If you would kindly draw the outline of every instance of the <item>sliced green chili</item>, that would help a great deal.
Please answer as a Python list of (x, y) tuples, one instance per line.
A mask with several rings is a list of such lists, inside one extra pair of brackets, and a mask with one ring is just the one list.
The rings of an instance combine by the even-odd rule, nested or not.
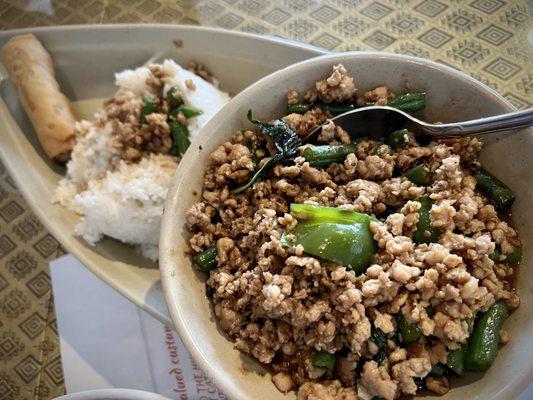
[(413, 183), (419, 186), (424, 186), (430, 183), (430, 177), (429, 170), (426, 164), (421, 164), (412, 168), (405, 172), (404, 176)]
[(192, 263), (195, 268), (203, 272), (208, 273), (212, 270), (216, 268), (217, 264), (216, 258), (218, 253), (216, 247), (217, 246), (212, 246), (207, 249), (196, 255), (193, 259)]
[(169, 125), (173, 139), (173, 143), (172, 154), (177, 155), (183, 155), (186, 151), (190, 144), (188, 136), (188, 130), (186, 125), (184, 125), (178, 121), (171, 121)]
[(432, 204), (432, 201), (429, 197), (425, 196), (416, 199), (415, 201), (421, 203), (421, 207), (418, 212), (419, 216), (419, 220), (416, 226), (418, 228), (413, 235), (414, 238), (417, 243), (434, 243), (439, 241), (440, 235), (440, 231), (437, 229), (431, 226), (431, 219), (430, 212)]
[(515, 199), (515, 195), (511, 189), (501, 181), (484, 169), (479, 169), (474, 175), (477, 182), (477, 188), (483, 193), (499, 208), (503, 210), (508, 210), (512, 205)]
[(331, 372), (334, 368), (336, 360), (336, 355), (325, 351), (316, 351), (312, 356), (312, 364), (317, 367), (324, 368)]
[(140, 121), (143, 125), (147, 123), (146, 116), (155, 112), (157, 108), (157, 99), (147, 95), (144, 95), (142, 98), (144, 104), (143, 105), (140, 112)]

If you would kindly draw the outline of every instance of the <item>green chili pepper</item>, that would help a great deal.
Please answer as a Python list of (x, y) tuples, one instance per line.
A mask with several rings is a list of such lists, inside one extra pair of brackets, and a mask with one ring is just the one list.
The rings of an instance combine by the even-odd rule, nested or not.
[(385, 137), (384, 142), (390, 146), (391, 148), (396, 149), (406, 144), (408, 140), (408, 133), (407, 129), (400, 129), (402, 130), (397, 130), (392, 132)]
[(182, 124), (178, 121), (173, 121), (169, 123), (169, 125), (172, 134), (173, 140), (172, 154), (177, 155), (183, 155), (186, 151), (190, 144), (188, 137), (188, 131), (187, 126)]
[(312, 104), (308, 104), (300, 103), (298, 104), (288, 104), (287, 107), (287, 114), (295, 113), (302, 114), (303, 114), (309, 110)]
[(334, 368), (336, 360), (336, 355), (334, 354), (329, 353), (325, 351), (316, 351), (312, 356), (312, 364), (317, 367), (324, 368), (331, 372)]
[(488, 370), (496, 358), (499, 342), (499, 332), (508, 314), (508, 309), (505, 303), (501, 302), (497, 302), (492, 305), (476, 322), (474, 326), (474, 330), (469, 342), (465, 355), (465, 366), (468, 371), (484, 371)]
[(439, 377), (444, 375), (447, 371), (447, 369), (445, 365), (439, 362), (433, 366), (429, 374), (430, 376)]
[(426, 94), (423, 92), (416, 92), (412, 93), (409, 93), (397, 96), (396, 98), (388, 102), (387, 106), (393, 107), (405, 112), (409, 113), (419, 111), (425, 108), (426, 104)]
[(179, 95), (179, 91), (177, 87), (173, 86), (168, 89), (166, 96), (167, 101), (170, 107), (170, 109), (173, 109), (182, 104), (183, 102), (182, 98)]
[(155, 112), (157, 108), (157, 100), (150, 96), (146, 95), (145, 94), (142, 98), (144, 104), (140, 112), (140, 121), (143, 125), (147, 123), (146, 116)]
[(420, 164), (408, 170), (404, 175), (405, 177), (413, 183), (419, 186), (424, 186), (430, 183), (430, 179), (429, 170), (426, 164)]
[(306, 147), (302, 152), (302, 156), (309, 162), (311, 166), (317, 167), (329, 165), (333, 163), (339, 163), (343, 162), (348, 154), (355, 153), (357, 150), (357, 144), (343, 144), (341, 145), (332, 145), (310, 146)]
[(216, 247), (217, 246), (212, 246), (207, 249), (196, 255), (193, 259), (192, 263), (195, 268), (203, 272), (209, 273), (211, 270), (216, 268), (217, 264), (216, 259), (218, 253)]
[(313, 105), (324, 110), (329, 111), (332, 116), (336, 116), (347, 112), (355, 109), (355, 105), (352, 103), (346, 101), (342, 102), (338, 102), (326, 103), (319, 101)]
[(419, 214), (419, 220), (417, 224), (417, 229), (413, 235), (414, 238), (417, 243), (431, 243), (438, 242), (440, 235), (440, 231), (437, 229), (431, 226), (431, 221), (430, 212), (432, 204), (432, 200), (428, 197), (421, 197), (414, 200), (421, 203), (421, 207), (418, 212)]
[(357, 274), (362, 273), (367, 269), (376, 250), (376, 246), (369, 228), (369, 222), (374, 219), (368, 215), (346, 210), (330, 207), (324, 207), (305, 204), (291, 204), (290, 208), (291, 212), (299, 221), (296, 227), (286, 235), (283, 236), (283, 243), (287, 245), (301, 245), (306, 253), (343, 265), (350, 266)]
[(171, 112), (172, 117), (173, 116), (177, 116), (181, 111), (187, 119), (195, 117), (202, 114), (204, 112), (203, 111), (195, 107), (188, 105), (180, 105)]
[(400, 339), (403, 344), (409, 344), (417, 342), (423, 335), (422, 331), (417, 324), (409, 324), (401, 313), (397, 315), (397, 325), (398, 331), (400, 335)]
[(474, 175), (477, 182), (477, 188), (488, 197), (499, 208), (503, 210), (508, 210), (512, 205), (515, 199), (515, 195), (511, 189), (493, 175), (483, 169), (479, 169)]
[(452, 350), (448, 352), (446, 365), (447, 365), (449, 369), (459, 375), (463, 375), (465, 369), (464, 362), (465, 353), (467, 345), (465, 344), (459, 348)]

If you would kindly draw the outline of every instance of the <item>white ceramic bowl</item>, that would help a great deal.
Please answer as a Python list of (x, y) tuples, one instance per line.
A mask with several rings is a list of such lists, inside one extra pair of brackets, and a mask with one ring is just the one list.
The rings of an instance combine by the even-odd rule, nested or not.
[(99, 389), (73, 393), (58, 397), (53, 400), (170, 400), (170, 399), (155, 393), (138, 390), (128, 389), (121, 389), (115, 388), (113, 389)]
[[(235, 93), (276, 70), (301, 60), (324, 54), (323, 50), (310, 46), (275, 38), (202, 27), (171, 25), (122, 25), (109, 25), (58, 26), (7, 31), (0, 32), (0, 48), (15, 34), (34, 33), (53, 56), (59, 83), (69, 98), (73, 100), (80, 117), (90, 118), (106, 98), (115, 94), (114, 73), (124, 69), (140, 66), (149, 60), (156, 61), (169, 57), (184, 65), (192, 61), (203, 63), (218, 77), (224, 90)], [(20, 105), (17, 94), (8, 78), (0, 83), (0, 156), (23, 196), (46, 227), (65, 248), (107, 284), (166, 324), (171, 324), (161, 287), (157, 265), (141, 257), (129, 246), (107, 237), (94, 247), (73, 236), (74, 227), (80, 218), (70, 210), (50, 202), (53, 193), (64, 173), (64, 169), (49, 161), (39, 145), (32, 127)], [(2, 77), (2, 67), (0, 63), (0, 80)], [(175, 41), (181, 44), (176, 48)]]
[[(236, 130), (249, 126), (245, 117), (247, 110), (252, 109), (256, 118), (265, 119), (282, 115), (286, 106), (286, 92), (293, 88), (304, 90), (329, 72), (334, 64), (342, 62), (354, 78), (360, 92), (386, 83), (395, 92), (402, 91), (407, 83), (414, 89), (423, 89), (429, 94), (425, 118), (429, 121), (458, 121), (512, 111), (513, 107), (497, 93), (470, 77), (452, 68), (422, 59), (392, 54), (356, 52), (321, 57), (299, 63), (274, 73), (254, 84), (237, 96), (207, 124), (179, 166), (167, 199), (160, 240), (160, 265), (163, 287), (171, 316), (177, 329), (190, 352), (219, 388), (233, 399), (278, 399), (283, 398), (257, 363), (233, 348), (233, 344), (220, 332), (205, 293), (205, 278), (193, 270), (190, 260), (185, 254), (189, 236), (185, 227), (185, 211), (201, 197), (203, 175), (208, 163), (209, 154), (219, 145), (230, 138)], [(523, 267), (519, 273), (518, 288), (522, 297), (522, 305), (505, 324), (511, 335), (511, 340), (501, 351), (494, 365), (484, 376), (470, 376), (455, 382), (455, 388), (442, 399), (511, 399), (516, 397), (533, 377), (532, 293), (533, 269), (529, 267), (533, 260), (532, 207), (533, 185), (533, 132), (529, 131), (492, 141), (483, 149), (482, 160), (485, 166), (512, 187), (518, 197), (513, 209), (515, 223), (524, 243)]]

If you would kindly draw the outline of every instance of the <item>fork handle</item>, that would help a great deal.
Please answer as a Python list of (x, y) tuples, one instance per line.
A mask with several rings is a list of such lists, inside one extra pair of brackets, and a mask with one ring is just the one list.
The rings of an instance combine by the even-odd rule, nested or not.
[(533, 125), (533, 108), (509, 113), (495, 116), (456, 123), (438, 124), (428, 124), (423, 127), (425, 132), (434, 137), (442, 137), (455, 138), (464, 136), (486, 134), (519, 129), (529, 127)]

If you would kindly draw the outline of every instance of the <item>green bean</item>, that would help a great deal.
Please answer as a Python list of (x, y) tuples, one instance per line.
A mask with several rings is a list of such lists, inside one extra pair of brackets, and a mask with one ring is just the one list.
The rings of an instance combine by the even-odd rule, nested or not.
[(203, 111), (193, 106), (187, 105), (181, 105), (171, 111), (171, 115), (176, 116), (181, 112), (182, 112), (187, 119), (195, 117), (202, 114), (204, 112)]
[(501, 302), (497, 302), (492, 305), (477, 321), (474, 326), (474, 330), (469, 342), (465, 355), (465, 366), (468, 371), (484, 371), (488, 370), (496, 358), (499, 342), (499, 332), (508, 314), (508, 309), (505, 303)]
[(310, 165), (315, 167), (326, 166), (335, 163), (340, 163), (344, 161), (348, 154), (355, 153), (357, 150), (357, 144), (343, 144), (341, 145), (331, 145), (309, 146), (302, 151), (302, 155)]
[(459, 348), (452, 350), (448, 352), (446, 364), (450, 370), (454, 372), (459, 375), (463, 374), (465, 369), (464, 362), (466, 347), (468, 346), (464, 345)]
[(425, 108), (426, 104), (426, 94), (423, 92), (415, 92), (413, 93), (409, 93), (397, 96), (396, 98), (388, 102), (387, 106), (393, 107), (405, 112), (410, 112), (408, 113), (419, 111)]
[(155, 112), (157, 107), (157, 100), (150, 96), (146, 95), (145, 94), (142, 98), (144, 104), (140, 112), (140, 121), (143, 125), (147, 123), (146, 116)]
[(414, 200), (421, 203), (421, 207), (418, 212), (419, 214), (419, 220), (417, 224), (417, 229), (413, 235), (413, 237), (417, 243), (431, 243), (438, 242), (440, 235), (440, 231), (437, 229), (431, 226), (431, 219), (430, 212), (432, 204), (432, 201), (429, 197), (425, 196)]
[(322, 109), (322, 110), (329, 111), (332, 116), (336, 116), (347, 112), (355, 109), (354, 104), (346, 101), (342, 102), (338, 102), (326, 103), (320, 101), (314, 104), (315, 106)]
[(287, 114), (295, 113), (299, 114), (303, 114), (309, 110), (311, 106), (311, 104), (297, 103), (299, 104), (288, 104), (287, 107)]
[(179, 91), (177, 87), (173, 86), (168, 89), (166, 96), (166, 99), (170, 107), (170, 109), (173, 109), (183, 103), (183, 101), (179, 95)]
[(217, 267), (217, 263), (216, 258), (218, 253), (216, 246), (212, 246), (207, 249), (196, 255), (193, 259), (192, 263), (195, 268), (203, 272), (207, 273)]
[(439, 362), (433, 366), (429, 374), (430, 376), (439, 377), (444, 375), (447, 371), (447, 369), (445, 365)]
[(406, 144), (408, 140), (408, 133), (407, 129), (400, 129), (402, 130), (397, 130), (392, 132), (386, 136), (384, 142), (394, 149), (398, 148)]
[(173, 121), (169, 123), (173, 139), (173, 143), (172, 154), (177, 155), (183, 155), (186, 151), (190, 144), (188, 137), (188, 131), (187, 126), (182, 124), (178, 121)]
[(427, 185), (430, 181), (429, 168), (424, 164), (420, 164), (408, 170), (404, 175), (405, 177), (413, 183), (419, 186), (423, 186)]
[(336, 355), (329, 353), (325, 351), (316, 351), (312, 356), (312, 365), (317, 366), (315, 367), (326, 368), (329, 372), (333, 371), (335, 365), (336, 359)]
[(423, 334), (421, 329), (419, 328), (417, 324), (408, 324), (404, 317), (401, 313), (397, 315), (397, 326), (400, 337), (400, 341), (404, 344), (409, 344), (417, 342), (421, 338)]
[(503, 261), (510, 263), (519, 262), (522, 256), (522, 248), (520, 247), (515, 247), (513, 251), (513, 252), (510, 253), (506, 255), (506, 259)]
[(502, 182), (484, 169), (479, 169), (474, 175), (477, 182), (477, 188), (484, 194), (499, 208), (503, 210), (508, 210), (512, 205), (515, 199), (515, 196), (512, 190)]

